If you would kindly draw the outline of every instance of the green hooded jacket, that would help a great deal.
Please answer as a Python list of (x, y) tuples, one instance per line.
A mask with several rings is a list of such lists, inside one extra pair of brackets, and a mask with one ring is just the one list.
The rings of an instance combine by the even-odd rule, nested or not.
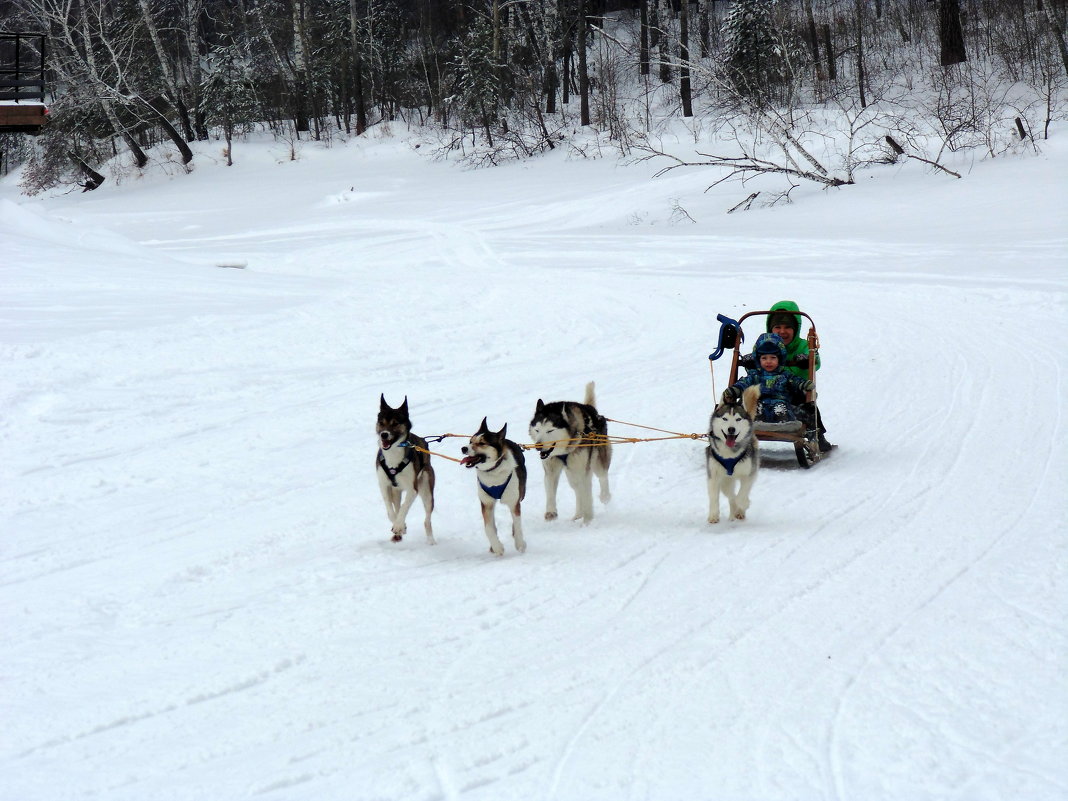
[[(798, 357), (807, 359), (809, 350), (806, 338), (802, 334), (802, 325), (804, 318), (798, 314), (799, 308), (797, 304), (790, 300), (784, 300), (776, 303), (771, 308), (766, 327), (767, 332), (771, 333), (771, 320), (774, 313), (779, 312), (793, 313), (796, 324), (794, 339), (787, 346), (787, 360), (792, 361)], [(786, 366), (786, 370), (802, 378), (809, 378), (809, 371), (804, 368)], [(816, 370), (820, 369), (820, 358), (817, 352), (816, 357)]]

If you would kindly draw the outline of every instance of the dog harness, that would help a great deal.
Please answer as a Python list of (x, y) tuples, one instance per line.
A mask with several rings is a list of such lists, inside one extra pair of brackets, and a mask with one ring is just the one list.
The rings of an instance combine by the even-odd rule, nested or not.
[(748, 452), (744, 452), (738, 457), (731, 459), (724, 459), (717, 454), (714, 449), (710, 449), (710, 453), (715, 460), (723, 466), (726, 471), (728, 476), (733, 476), (734, 468), (749, 455)]
[[(481, 480), (478, 480), (479, 487), (488, 495), (496, 500), (500, 500), (509, 484), (514, 470), (502, 484), (490, 487), (485, 485)], [(501, 465), (508, 454), (504, 453), (497, 461), (487, 472), (491, 472)]]
[(488, 495), (496, 500), (500, 500), (502, 497), (514, 473), (510, 473), (506, 481), (502, 484), (490, 487), (487, 486), (480, 481), (478, 482), (481, 489)]
[[(394, 467), (390, 467), (386, 464), (383, 451), (380, 448), (378, 456), (378, 464), (388, 476), (393, 486), (397, 488), (396, 476), (402, 471), (411, 463), (412, 459), (410, 452), (398, 466)], [(395, 446), (402, 447), (410, 447), (407, 441), (402, 443), (395, 443)]]

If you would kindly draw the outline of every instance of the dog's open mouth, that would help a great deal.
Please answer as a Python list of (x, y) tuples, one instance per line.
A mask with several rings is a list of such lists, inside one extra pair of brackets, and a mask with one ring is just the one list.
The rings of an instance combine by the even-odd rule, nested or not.
[(539, 454), (541, 459), (544, 460), (548, 458), (552, 453), (554, 449), (553, 447), (546, 447), (544, 448), (539, 448)]
[(725, 443), (728, 448), (734, 449), (737, 444), (737, 440), (736, 436), (729, 435), (725, 437)]
[(386, 437), (381, 437), (380, 440), (381, 450), (387, 450), (393, 445), (394, 441)]
[(479, 464), (480, 464), (486, 460), (486, 456), (482, 454), (475, 454), (464, 457), (461, 461), (462, 465), (468, 468), (474, 467)]

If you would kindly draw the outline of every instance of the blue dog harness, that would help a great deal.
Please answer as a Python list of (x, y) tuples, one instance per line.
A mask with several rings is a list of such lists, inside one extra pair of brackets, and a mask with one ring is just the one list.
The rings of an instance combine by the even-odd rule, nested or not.
[(488, 495), (496, 500), (500, 500), (502, 497), (514, 473), (510, 473), (508, 477), (504, 483), (496, 486), (488, 487), (480, 481), (478, 482), (481, 489)]
[(716, 453), (714, 449), (710, 449), (709, 451), (714, 459), (723, 466), (726, 471), (728, 476), (733, 476), (734, 469), (738, 464), (745, 459), (748, 454), (744, 452), (738, 457), (731, 459), (726, 459), (722, 458)]

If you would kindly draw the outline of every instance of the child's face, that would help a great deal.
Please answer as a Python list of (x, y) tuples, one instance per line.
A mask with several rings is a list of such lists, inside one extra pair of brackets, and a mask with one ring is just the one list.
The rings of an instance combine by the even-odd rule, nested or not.
[(789, 345), (794, 338), (794, 329), (785, 324), (778, 324), (773, 326), (771, 332), (781, 337), (785, 345)]
[(779, 364), (779, 356), (772, 354), (760, 354), (760, 365), (763, 370), (770, 372), (776, 370)]

